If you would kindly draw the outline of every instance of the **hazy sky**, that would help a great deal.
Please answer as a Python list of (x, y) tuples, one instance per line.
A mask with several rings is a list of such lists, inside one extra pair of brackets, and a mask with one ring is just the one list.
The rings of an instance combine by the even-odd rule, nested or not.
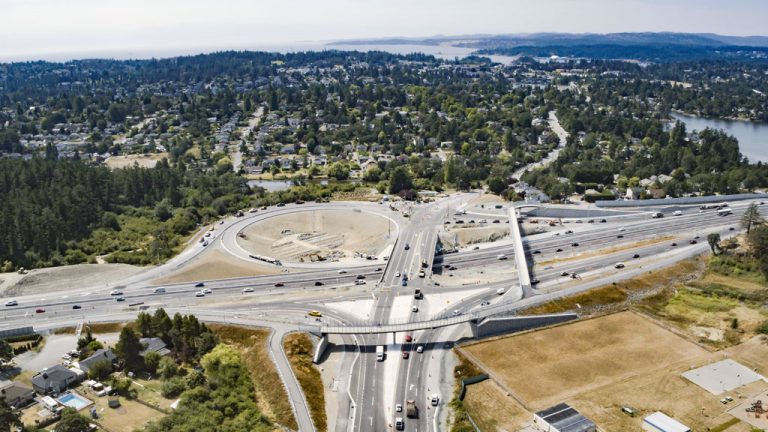
[(0, 0), (0, 59), (58, 58), (80, 54), (123, 55), (130, 52), (134, 56), (199, 52), (229, 48), (268, 48), (291, 42), (397, 36), (423, 36), (483, 33), (574, 32), (668, 31), (685, 32), (708, 32), (733, 35), (756, 35), (768, 33), (768, 0), (409, 0), (290, 0), (272, 1), (248, 0)]

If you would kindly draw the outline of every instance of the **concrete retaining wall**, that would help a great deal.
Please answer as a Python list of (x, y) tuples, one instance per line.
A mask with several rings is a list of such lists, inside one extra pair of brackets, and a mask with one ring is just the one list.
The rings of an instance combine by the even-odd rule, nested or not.
[(30, 335), (35, 333), (32, 326), (24, 327), (4, 330), (0, 330), (0, 339), (4, 339), (13, 337)]
[(313, 363), (318, 364), (328, 346), (329, 342), (328, 339), (328, 335), (322, 335), (319, 341), (316, 346), (315, 352), (313, 358)]
[(714, 203), (727, 202), (732, 201), (756, 199), (768, 199), (768, 194), (756, 194), (739, 194), (715, 196), (690, 197), (680, 198), (637, 200), (596, 201), (595, 206), (603, 208), (626, 207), (656, 206), (679, 205)]
[(578, 319), (578, 315), (574, 313), (565, 313), (561, 314), (555, 314), (535, 316), (511, 317), (492, 317), (486, 318), (478, 322), (471, 322), (472, 333), (475, 338), (482, 338), (507, 333), (512, 333), (560, 323), (572, 320)]

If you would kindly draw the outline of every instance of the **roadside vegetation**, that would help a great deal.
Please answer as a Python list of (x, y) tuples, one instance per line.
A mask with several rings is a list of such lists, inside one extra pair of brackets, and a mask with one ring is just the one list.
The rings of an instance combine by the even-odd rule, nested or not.
[(301, 386), (308, 404), (315, 428), (320, 432), (327, 432), (327, 418), (325, 408), (324, 388), (319, 370), (315, 366), (312, 361), (313, 353), (313, 345), (308, 335), (304, 333), (292, 333), (285, 336), (283, 340), (283, 345), (287, 356), (291, 364), (293, 372)]
[(450, 402), (450, 406), (452, 409), (453, 416), (450, 428), (451, 432), (474, 432), (475, 429), (471, 422), (463, 400), (459, 399), (461, 388), (461, 380), (465, 378), (472, 377), (483, 373), (483, 371), (476, 366), (457, 350), (453, 351), (459, 360), (453, 371), (455, 383), (453, 396)]

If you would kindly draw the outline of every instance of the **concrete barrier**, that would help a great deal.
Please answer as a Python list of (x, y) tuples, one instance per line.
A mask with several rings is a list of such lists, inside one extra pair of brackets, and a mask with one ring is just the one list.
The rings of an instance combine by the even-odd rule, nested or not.
[(517, 332), (560, 323), (572, 320), (578, 319), (577, 313), (564, 313), (562, 314), (554, 314), (533, 316), (513, 317), (489, 317), (476, 322), (470, 322), (472, 333), (475, 338), (482, 338), (507, 333)]

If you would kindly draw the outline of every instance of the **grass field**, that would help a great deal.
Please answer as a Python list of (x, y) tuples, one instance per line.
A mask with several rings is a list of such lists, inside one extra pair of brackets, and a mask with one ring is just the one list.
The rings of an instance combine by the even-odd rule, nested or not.
[[(661, 327), (640, 315), (630, 312), (623, 312), (599, 318), (582, 321), (573, 324), (470, 345), (464, 349), (487, 370), (492, 371), (512, 393), (530, 409), (538, 410), (554, 404), (571, 396), (662, 368), (685, 359), (693, 359), (708, 354), (706, 350)], [(531, 379), (519, 380), (521, 370)]]
[(278, 269), (274, 267), (265, 265), (261, 265), (255, 262), (251, 263), (228, 257), (218, 250), (213, 250), (205, 254), (196, 262), (191, 265), (186, 267), (182, 271), (151, 281), (155, 284), (164, 284), (194, 282), (204, 280), (253, 276), (275, 274), (279, 273)]
[(323, 432), (327, 431), (327, 418), (325, 410), (324, 388), (320, 373), (312, 362), (313, 348), (312, 342), (307, 334), (303, 333), (291, 333), (284, 338), (283, 345), (287, 356), (291, 364), (293, 371), (301, 386), (306, 398), (315, 427), (318, 432)]
[(222, 342), (232, 345), (238, 349), (246, 366), (249, 370), (254, 386), (258, 406), (262, 413), (282, 426), (294, 430), (298, 427), (292, 411), (291, 405), (277, 370), (268, 353), (268, 342), (271, 330), (249, 328), (234, 326), (227, 326), (216, 324), (209, 324), (210, 328), (215, 332)]

